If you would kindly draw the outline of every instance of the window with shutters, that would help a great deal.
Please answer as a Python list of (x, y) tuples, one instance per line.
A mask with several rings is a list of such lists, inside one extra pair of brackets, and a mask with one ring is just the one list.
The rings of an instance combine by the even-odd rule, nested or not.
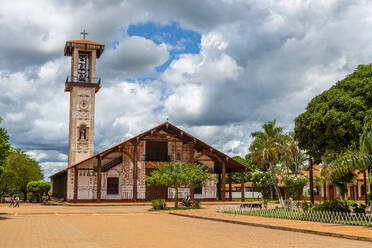
[(167, 162), (169, 161), (168, 152), (168, 142), (164, 141), (146, 141), (146, 161), (163, 161)]

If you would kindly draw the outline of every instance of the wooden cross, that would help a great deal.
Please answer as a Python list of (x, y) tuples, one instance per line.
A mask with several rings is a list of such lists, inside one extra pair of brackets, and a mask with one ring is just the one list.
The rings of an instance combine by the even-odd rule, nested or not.
[(79, 33), (82, 35), (83, 35), (83, 40), (85, 40), (85, 36), (89, 34), (87, 33), (86, 32), (84, 28), (83, 32)]

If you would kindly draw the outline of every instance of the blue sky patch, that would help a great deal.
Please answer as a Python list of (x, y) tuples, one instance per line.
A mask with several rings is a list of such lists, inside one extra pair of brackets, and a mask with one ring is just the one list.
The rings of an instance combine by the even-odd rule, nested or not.
[(157, 44), (165, 43), (171, 45), (172, 48), (169, 51), (170, 56), (169, 60), (162, 65), (156, 67), (157, 72), (162, 72), (168, 68), (169, 64), (181, 54), (189, 53), (194, 54), (200, 53), (201, 35), (194, 31), (186, 29), (181, 28), (177, 22), (172, 22), (167, 25), (161, 25), (157, 23), (153, 22), (148, 22), (144, 23), (131, 24), (128, 28), (127, 32), (128, 36), (138, 36), (143, 37), (152, 41)]
[(144, 83), (149, 81), (153, 81), (157, 79), (154, 77), (136, 77), (134, 78), (125, 78), (124, 81), (131, 83)]

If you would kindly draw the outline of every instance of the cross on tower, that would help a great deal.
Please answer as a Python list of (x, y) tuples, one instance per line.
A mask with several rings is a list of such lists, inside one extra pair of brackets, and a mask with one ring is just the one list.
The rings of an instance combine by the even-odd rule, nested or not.
[(84, 28), (83, 32), (79, 33), (82, 35), (83, 35), (83, 40), (85, 40), (85, 36), (89, 34), (85, 31), (85, 30)]

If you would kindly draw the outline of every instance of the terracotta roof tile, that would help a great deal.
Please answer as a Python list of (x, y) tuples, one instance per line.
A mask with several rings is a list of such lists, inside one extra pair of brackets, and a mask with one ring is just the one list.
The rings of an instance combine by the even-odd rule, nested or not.
[(79, 44), (87, 44), (100, 46), (104, 46), (104, 44), (88, 40), (67, 40), (69, 41), (65, 41), (67, 42)]
[[(232, 189), (233, 191), (239, 189), (240, 191), (241, 187), (241, 184), (240, 183), (238, 184), (232, 184)], [(252, 188), (253, 186), (253, 182), (245, 182), (244, 185), (244, 187)], [(228, 193), (229, 188), (229, 184), (225, 184), (226, 193), (227, 191)]]

